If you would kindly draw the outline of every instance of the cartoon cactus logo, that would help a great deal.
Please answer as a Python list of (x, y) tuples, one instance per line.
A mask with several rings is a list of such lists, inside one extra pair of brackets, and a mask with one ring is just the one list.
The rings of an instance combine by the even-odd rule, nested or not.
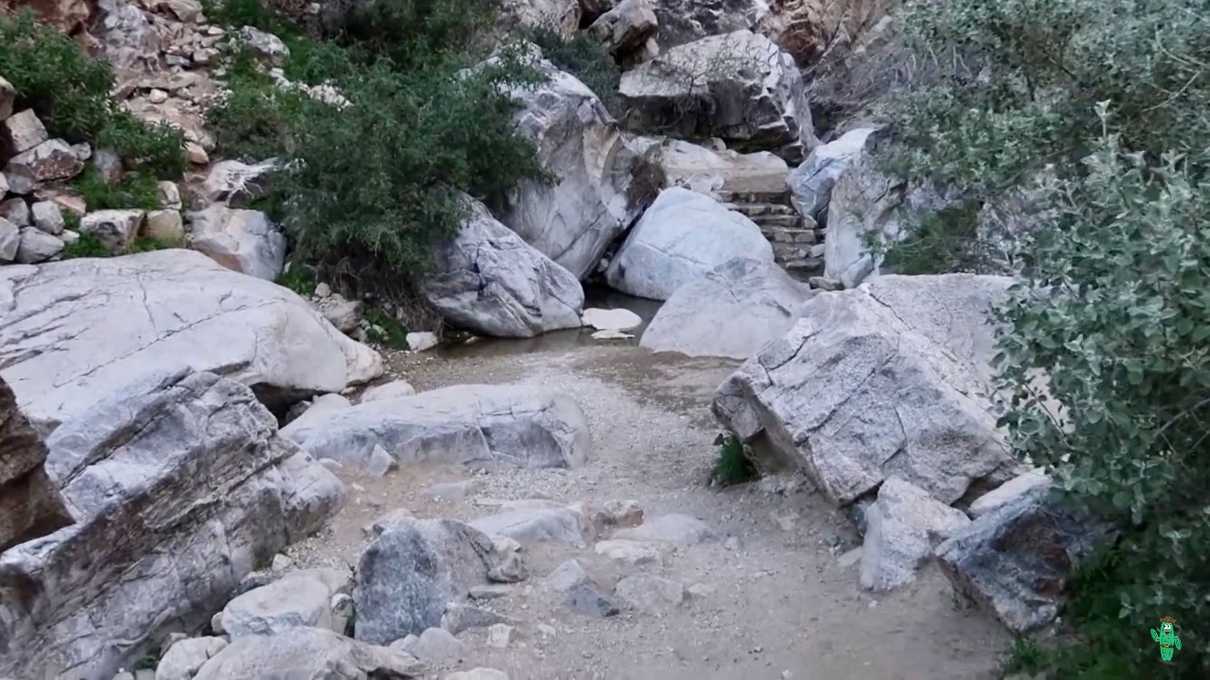
[(1176, 620), (1169, 616), (1165, 616), (1160, 618), (1160, 625), (1158, 631), (1154, 628), (1150, 629), (1151, 638), (1159, 644), (1161, 660), (1165, 663), (1171, 663), (1175, 652), (1181, 650), (1182, 646), (1181, 640), (1175, 629)]

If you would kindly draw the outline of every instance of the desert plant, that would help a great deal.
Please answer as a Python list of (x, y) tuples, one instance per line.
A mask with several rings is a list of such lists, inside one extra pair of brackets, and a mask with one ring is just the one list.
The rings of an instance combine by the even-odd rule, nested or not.
[(157, 183), (154, 176), (138, 171), (126, 173), (119, 182), (107, 183), (91, 165), (74, 182), (74, 186), (84, 199), (89, 210), (116, 209), (134, 209), (153, 210), (159, 208)]
[(723, 436), (719, 445), (718, 456), (711, 475), (711, 480), (723, 487), (748, 482), (758, 477), (758, 471), (746, 453), (744, 444), (734, 435), (729, 434)]

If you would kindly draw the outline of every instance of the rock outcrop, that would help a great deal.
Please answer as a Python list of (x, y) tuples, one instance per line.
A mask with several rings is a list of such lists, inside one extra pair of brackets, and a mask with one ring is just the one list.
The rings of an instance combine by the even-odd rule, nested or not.
[(607, 269), (606, 278), (611, 287), (632, 295), (665, 301), (680, 287), (700, 278), (713, 269), (737, 257), (746, 257), (771, 264), (774, 259), (772, 248), (755, 223), (739, 213), (728, 210), (710, 197), (674, 186), (663, 191), (632, 230)]
[(630, 129), (663, 132), (678, 138), (721, 138), (739, 151), (773, 151), (791, 163), (798, 161), (818, 143), (801, 76), (792, 58), (766, 38), (745, 30), (706, 38), (671, 49), (623, 74), (619, 89), (629, 108), (625, 123)]
[(282, 432), (317, 458), (329, 458), (359, 467), (368, 467), (377, 447), (402, 464), (421, 462), (464, 463), (493, 461), (532, 467), (573, 467), (586, 461), (591, 445), (586, 418), (575, 402), (562, 394), (538, 388), (513, 385), (458, 385), (400, 398), (367, 402), (289, 424)]
[(794, 324), (800, 307), (810, 294), (807, 286), (790, 278), (781, 267), (771, 263), (736, 257), (697, 279), (678, 288), (659, 310), (641, 337), (640, 346), (656, 351), (674, 351), (690, 356), (718, 356), (745, 360), (767, 343), (783, 336)]
[(596, 95), (579, 80), (541, 59), (534, 64), (549, 80), (532, 88), (519, 88), (512, 93), (521, 108), (515, 115), (519, 133), (535, 144), (541, 166), (555, 178), (553, 182), (522, 180), (511, 194), (500, 220), (528, 243), (581, 279), (591, 272), (611, 242), (630, 225), (643, 207), (630, 197), (632, 170), (638, 156)]
[(437, 251), (433, 273), (425, 278), (421, 288), (425, 298), (449, 323), (482, 334), (500, 337), (531, 337), (549, 331), (579, 327), (584, 298), (583, 290), (577, 277), (522, 240), (519, 236), (495, 220), (483, 205), (468, 198), (470, 214), (455, 237)]
[(37, 266), (0, 267), (0, 373), (12, 387), (24, 412), (43, 431), (137, 381), (185, 368), (214, 371), (254, 387), (267, 400), (342, 390), (351, 383), (365, 382), (382, 373), (382, 359), (376, 352), (342, 335), (295, 294), (269, 282), (231, 272), (200, 253), (182, 250), (165, 250), (108, 259), (79, 259)]
[(0, 378), (0, 552), (16, 544), (48, 534), (72, 522), (57, 489), (44, 472), (44, 463), (47, 452), (42, 440), (18, 409), (15, 396), (7, 384)]
[(111, 677), (172, 630), (199, 628), (225, 603), (243, 576), (288, 545), (318, 529), (344, 502), (341, 482), (278, 434), (276, 420), (246, 386), (211, 373), (177, 374), (103, 400), (60, 425), (48, 439), (47, 472), (59, 486), (76, 523), (0, 554), (0, 635), (6, 653), (0, 656), (0, 674), (21, 677)]
[(989, 477), (1002, 482), (1012, 462), (1000, 443), (988, 395), (993, 333), (986, 314), (992, 303), (1005, 293), (1010, 278), (953, 274), (935, 276), (882, 276), (853, 291), (817, 294), (802, 307), (800, 319), (785, 336), (765, 347), (719, 387), (713, 410), (743, 441), (759, 440), (788, 461), (801, 465), (833, 502), (846, 505), (892, 476), (898, 476), (947, 504), (959, 499), (974, 480)]

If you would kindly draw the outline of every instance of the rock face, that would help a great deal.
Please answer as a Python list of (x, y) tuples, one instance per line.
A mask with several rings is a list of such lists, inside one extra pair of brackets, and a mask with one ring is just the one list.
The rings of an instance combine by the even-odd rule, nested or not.
[(193, 680), (230, 680), (236, 678), (272, 678), (276, 680), (352, 680), (364, 678), (379, 680), (400, 680), (423, 677), (425, 667), (413, 657), (401, 652), (360, 642), (327, 630), (301, 627), (293, 628), (276, 635), (247, 637), (236, 640), (204, 664)]
[(317, 627), (343, 634), (346, 620), (332, 611), (332, 600), (335, 595), (351, 590), (349, 574), (333, 569), (312, 569), (289, 573), (274, 582), (239, 595), (228, 603), (221, 613), (222, 631), (233, 639), (250, 635), (267, 635), (279, 633), (293, 627)]
[(801, 165), (793, 170), (787, 178), (787, 185), (793, 193), (801, 212), (821, 224), (825, 223), (832, 191), (836, 183), (854, 160), (861, 157), (867, 140), (875, 130), (871, 128), (860, 128), (849, 131), (835, 141), (816, 147)]
[(484, 534), (462, 523), (450, 520), (403, 520), (389, 525), (360, 556), (354, 597), (356, 612), (355, 635), (357, 639), (376, 644), (386, 644), (410, 634), (420, 635), (427, 628), (439, 626), (448, 605), (464, 598), (472, 586), (485, 585), (494, 557), (492, 541)]
[(1017, 632), (1025, 632), (1048, 624), (1057, 614), (1069, 576), (1078, 563), (1110, 535), (1108, 529), (1065, 507), (1057, 500), (1049, 498), (1047, 489), (1037, 488), (1022, 495), (1012, 502), (979, 518), (937, 547), (936, 554), (943, 570), (957, 589), (992, 610), (1006, 626)]
[(427, 301), (449, 322), (479, 333), (502, 337), (530, 337), (549, 331), (579, 327), (584, 295), (577, 277), (541, 253), (494, 219), (483, 205), (470, 200), (471, 213), (454, 239), (442, 247), (437, 255), (433, 274), (425, 279), (422, 290)]
[(432, 462), (455, 463), (494, 461), (532, 467), (573, 467), (586, 461), (591, 444), (587, 421), (576, 403), (562, 394), (526, 386), (504, 385), (458, 385), (400, 398), (368, 402), (302, 422), (291, 423), (282, 432), (318, 458), (331, 458), (346, 464), (367, 466), (375, 446), (380, 446), (400, 463)]
[(500, 220), (535, 248), (581, 279), (591, 272), (611, 242), (633, 221), (642, 207), (629, 197), (632, 172), (637, 156), (597, 96), (580, 81), (541, 59), (536, 65), (549, 79), (534, 88), (517, 89), (513, 95), (521, 108), (516, 114), (517, 130), (536, 145), (541, 166), (556, 178), (553, 183), (522, 180), (511, 194)]
[(628, 236), (605, 274), (610, 287), (632, 295), (665, 301), (680, 287), (700, 278), (716, 267), (736, 257), (746, 257), (769, 264), (774, 261), (772, 248), (755, 223), (737, 212), (730, 211), (709, 197), (681, 188), (675, 187), (663, 190)]
[(79, 259), (39, 266), (0, 267), (0, 373), (10, 383), (26, 415), (41, 429), (50, 430), (60, 421), (79, 413), (97, 400), (144, 379), (186, 368), (215, 371), (254, 387), (266, 399), (339, 391), (382, 374), (382, 361), (376, 352), (340, 334), (290, 291), (270, 283), (230, 272), (199, 253), (181, 250), (164, 250), (115, 258)]
[(230, 209), (220, 205), (214, 205), (207, 209), (190, 214), (191, 228), (190, 248), (204, 253), (228, 269), (271, 281), (280, 274), (284, 265), (286, 242), (285, 238), (262, 211), (241, 209)]
[(76, 523), (47, 536), (0, 553), (0, 639), (5, 640), (6, 654), (0, 658), (0, 673), (17, 677), (110, 677), (170, 631), (200, 626), (224, 603), (244, 575), (270, 559), (288, 543), (316, 530), (343, 502), (342, 484), (276, 433), (276, 421), (246, 386), (210, 373), (179, 373), (101, 402), (59, 426), (48, 440), (47, 472), (60, 487)]
[(72, 522), (57, 489), (45, 473), (43, 465), (47, 452), (41, 438), (18, 409), (15, 396), (7, 384), (0, 378), (0, 552), (20, 543), (48, 534)]
[(758, 439), (787, 460), (802, 466), (831, 500), (845, 505), (878, 486), (886, 477), (897, 476), (948, 504), (960, 498), (973, 480), (1005, 473), (1011, 462), (999, 442), (987, 395), (994, 336), (985, 311), (1012, 283), (1008, 278), (954, 274), (935, 276), (891, 276), (878, 278), (853, 291), (817, 294), (802, 307), (801, 318), (784, 337), (762, 348), (720, 387), (713, 404), (716, 415), (745, 442)]
[(660, 309), (643, 334), (639, 345), (655, 351), (673, 351), (692, 356), (721, 356), (745, 360), (767, 343), (783, 336), (795, 322), (799, 308), (809, 295), (807, 287), (789, 277), (782, 268), (772, 263), (737, 257), (679, 288)]
[(724, 35), (712, 36), (670, 49), (654, 59), (623, 74), (619, 90), (630, 108), (625, 122), (630, 129), (663, 132), (679, 138), (722, 138), (739, 151), (773, 151), (788, 161), (796, 162), (817, 144), (802, 78), (792, 58), (763, 36), (744, 30)]
[(877, 501), (865, 512), (866, 528), (863, 545), (860, 582), (863, 587), (873, 590), (890, 590), (912, 581), (917, 567), (929, 557), (937, 543), (970, 523), (969, 518), (961, 511), (935, 500), (922, 490), (893, 476), (886, 480), (879, 489)]

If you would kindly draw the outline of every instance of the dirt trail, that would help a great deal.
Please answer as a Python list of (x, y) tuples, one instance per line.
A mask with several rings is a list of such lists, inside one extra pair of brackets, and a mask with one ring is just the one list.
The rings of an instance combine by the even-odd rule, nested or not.
[[(1009, 635), (987, 615), (958, 603), (943, 576), (930, 565), (913, 585), (891, 594), (870, 595), (857, 586), (857, 565), (843, 566), (838, 556), (860, 544), (849, 522), (806, 484), (787, 493), (766, 482), (718, 490), (705, 486), (715, 451), (712, 441), (720, 431), (708, 408), (713, 391), (736, 363), (651, 354), (632, 344), (593, 344), (586, 331), (557, 334), (526, 343), (496, 341), (440, 354), (393, 355), (390, 368), (422, 390), (463, 383), (532, 383), (560, 389), (575, 398), (589, 418), (594, 446), (591, 462), (575, 470), (484, 469), (447, 466), (400, 469), (379, 480), (349, 478), (352, 500), (326, 533), (291, 550), (301, 564), (354, 565), (365, 542), (361, 529), (385, 511), (403, 506), (419, 517), (448, 517), (466, 520), (493, 513), (491, 499), (547, 498), (568, 503), (587, 500), (636, 499), (649, 517), (671, 512), (695, 515), (719, 533), (720, 541), (669, 550), (661, 564), (622, 567), (585, 549), (546, 544), (526, 549), (530, 579), (486, 606), (520, 621), (507, 649), (489, 648), (482, 628), (460, 634), (467, 648), (463, 660), (436, 669), (432, 677), (485, 665), (506, 671), (513, 680), (542, 679), (674, 680), (679, 679), (966, 680), (997, 677), (998, 657), (1009, 644)], [(601, 620), (573, 612), (540, 585), (541, 578), (566, 558), (577, 557), (606, 593), (623, 576), (640, 573), (662, 576), (708, 592), (663, 615), (628, 612)], [(465, 498), (433, 498), (426, 490), (431, 484), (475, 479)]]

